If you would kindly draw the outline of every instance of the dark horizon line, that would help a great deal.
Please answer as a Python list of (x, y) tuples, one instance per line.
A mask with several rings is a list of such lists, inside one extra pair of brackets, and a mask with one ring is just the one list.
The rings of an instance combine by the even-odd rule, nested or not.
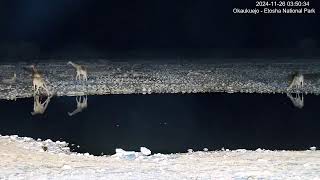
[(85, 49), (77, 49), (45, 52), (37, 49), (17, 49), (5, 50), (0, 48), (0, 58), (3, 60), (13, 60), (18, 59), (22, 60), (62, 58), (72, 58), (115, 59), (124, 59), (122, 58), (138, 59), (149, 58), (150, 60), (164, 58), (168, 58), (180, 60), (184, 60), (196, 58), (200, 59), (217, 58), (229, 58), (233, 59), (240, 58), (245, 58), (249, 59), (256, 58), (288, 58), (297, 59), (299, 58), (316, 59), (320, 58), (320, 48), (302, 49), (304, 48), (232, 48), (204, 48), (200, 49), (184, 48), (154, 48), (144, 49), (118, 50)]

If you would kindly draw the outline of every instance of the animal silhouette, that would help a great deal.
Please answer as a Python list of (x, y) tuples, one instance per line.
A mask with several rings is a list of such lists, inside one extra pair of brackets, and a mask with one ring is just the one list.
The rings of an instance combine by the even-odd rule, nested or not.
[(34, 94), (38, 94), (40, 93), (40, 89), (44, 89), (47, 93), (48, 96), (50, 93), (47, 87), (44, 79), (42, 73), (41, 73), (36, 69), (34, 65), (31, 65), (32, 70), (32, 74), (33, 88)]
[(287, 93), (287, 97), (291, 100), (294, 106), (300, 109), (302, 109), (304, 106), (304, 97), (302, 93), (301, 92), (301, 97), (299, 93), (295, 95), (297, 96), (293, 97), (292, 94)]
[(293, 87), (298, 88), (302, 88), (304, 85), (304, 75), (300, 73), (295, 73), (293, 76), (289, 86), (288, 89), (292, 89)]
[(80, 65), (77, 64), (70, 61), (67, 63), (71, 65), (76, 69), (76, 80), (83, 80), (87, 81), (87, 70), (84, 66)]
[(72, 116), (78, 113), (83, 111), (83, 110), (87, 108), (87, 96), (80, 96), (76, 97), (77, 108), (72, 112), (70, 113), (69, 111), (68, 114), (70, 116)]
[(32, 115), (43, 114), (44, 114), (44, 113), (47, 108), (51, 98), (52, 98), (52, 96), (48, 96), (46, 100), (42, 103), (41, 104), (40, 97), (41, 96), (37, 95), (35, 96), (34, 97), (34, 105), (33, 112), (31, 112)]

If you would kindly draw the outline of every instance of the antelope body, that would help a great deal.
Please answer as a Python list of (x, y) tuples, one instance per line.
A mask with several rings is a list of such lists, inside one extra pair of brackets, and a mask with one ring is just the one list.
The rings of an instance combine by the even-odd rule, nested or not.
[(47, 93), (49, 96), (49, 91), (47, 87), (44, 79), (41, 73), (36, 69), (34, 65), (31, 65), (32, 69), (32, 74), (33, 86), (34, 94), (39, 94), (40, 92), (40, 88), (44, 89)]
[(80, 65), (77, 64), (70, 61), (67, 63), (71, 65), (76, 69), (76, 80), (83, 80), (87, 81), (87, 70), (84, 66)]

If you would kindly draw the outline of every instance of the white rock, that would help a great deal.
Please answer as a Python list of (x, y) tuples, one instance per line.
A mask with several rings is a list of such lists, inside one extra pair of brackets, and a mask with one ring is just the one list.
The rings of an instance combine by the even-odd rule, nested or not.
[(256, 149), (256, 152), (262, 152), (264, 151), (260, 148)]
[(151, 152), (148, 148), (144, 147), (140, 147), (140, 152), (144, 155), (146, 156), (151, 155)]
[(114, 151), (116, 151), (116, 154), (122, 154), (126, 151), (122, 150), (124, 149), (118, 148)]
[(238, 149), (234, 152), (246, 153), (247, 150), (245, 149)]
[(309, 148), (311, 149), (309, 150), (316, 151), (316, 147), (314, 146)]
[(13, 135), (9, 137), (11, 138), (9, 139), (16, 140), (18, 136), (17, 135)]
[(26, 137), (22, 138), (25, 140), (23, 141), (31, 141), (32, 139), (33, 138)]
[(44, 142), (48, 143), (52, 143), (53, 141), (50, 139), (45, 140)]
[(122, 149), (118, 148), (117, 147), (115, 156), (121, 158), (129, 160), (133, 160), (137, 158), (138, 157), (138, 153), (137, 153), (133, 151), (126, 151)]

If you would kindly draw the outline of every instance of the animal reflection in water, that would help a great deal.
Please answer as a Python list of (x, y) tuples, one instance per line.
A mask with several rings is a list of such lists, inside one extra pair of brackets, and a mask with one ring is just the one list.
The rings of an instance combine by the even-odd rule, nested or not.
[(292, 102), (294, 106), (300, 109), (302, 109), (304, 106), (304, 98), (302, 93), (301, 92), (301, 97), (299, 93), (296, 94), (295, 97), (291, 96), (293, 95), (288, 93), (287, 96)]
[(87, 108), (87, 96), (77, 96), (76, 98), (77, 108), (72, 112), (70, 113), (69, 111), (68, 114), (70, 116), (72, 116), (78, 113), (83, 111), (83, 110)]
[(41, 102), (40, 97), (41, 96), (38, 95), (34, 96), (34, 111), (30, 113), (33, 115), (41, 114), (45, 114), (44, 113), (47, 108), (50, 101), (52, 97), (53, 96), (48, 96), (44, 102)]

